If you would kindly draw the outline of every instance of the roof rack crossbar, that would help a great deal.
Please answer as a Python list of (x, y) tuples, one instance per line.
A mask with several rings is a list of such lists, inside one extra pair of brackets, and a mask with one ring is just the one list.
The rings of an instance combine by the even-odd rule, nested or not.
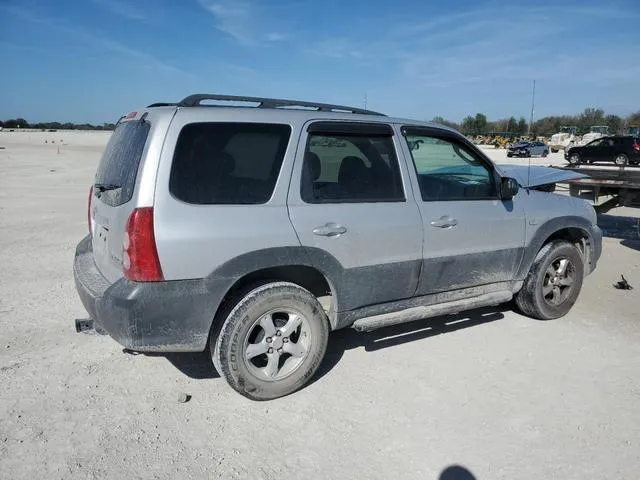
[(257, 103), (259, 108), (300, 107), (314, 109), (320, 111), (340, 111), (358, 114), (384, 116), (384, 114), (360, 108), (347, 106), (301, 101), (279, 99), (258, 97), (251, 97), (227, 95), (207, 94), (194, 94), (186, 97), (177, 104), (180, 107), (189, 107), (200, 106), (203, 101), (208, 100), (221, 101), (240, 102)]

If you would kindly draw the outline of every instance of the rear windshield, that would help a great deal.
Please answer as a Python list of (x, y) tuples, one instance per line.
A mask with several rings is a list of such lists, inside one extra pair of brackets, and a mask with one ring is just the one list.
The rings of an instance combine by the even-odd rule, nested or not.
[(118, 124), (107, 145), (99, 165), (95, 179), (96, 185), (105, 185), (113, 187), (100, 197), (104, 202), (113, 206), (118, 206), (131, 200), (135, 186), (136, 178), (140, 161), (150, 128), (150, 123), (146, 121), (134, 121)]
[(194, 204), (255, 204), (266, 203), (272, 195), (283, 160), (291, 132), (291, 126), (280, 124), (238, 123), (194, 123), (185, 126), (180, 133), (177, 143), (170, 176), (170, 191), (177, 199)]

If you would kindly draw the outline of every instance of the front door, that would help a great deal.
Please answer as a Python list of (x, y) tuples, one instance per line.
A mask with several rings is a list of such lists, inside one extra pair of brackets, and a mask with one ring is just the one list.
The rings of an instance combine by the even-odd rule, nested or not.
[(336, 288), (341, 294), (337, 300), (337, 310), (344, 311), (368, 305), (408, 298), (415, 293), (421, 268), (422, 238), (422, 226), (420, 214), (412, 194), (406, 163), (398, 161), (399, 141), (390, 125), (338, 122), (310, 122), (302, 132), (288, 199), (290, 217), (300, 241), (316, 259), (321, 259)]
[(600, 138), (602, 139), (597, 139), (587, 144), (583, 150), (583, 160), (590, 163), (593, 162), (599, 162), (603, 160), (605, 156), (605, 146), (604, 139)]
[(455, 135), (439, 129), (407, 127), (403, 129), (405, 152), (416, 171), (413, 179), (424, 226), (423, 265), (418, 290), (418, 294), (431, 294), (513, 280), (523, 254), (525, 238), (525, 216), (517, 196), (511, 201), (501, 201), (498, 196), (498, 179), (490, 162), (470, 145)]

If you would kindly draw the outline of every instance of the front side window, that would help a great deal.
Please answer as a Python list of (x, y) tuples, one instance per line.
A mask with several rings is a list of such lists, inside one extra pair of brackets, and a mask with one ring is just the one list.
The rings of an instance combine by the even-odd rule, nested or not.
[(177, 198), (188, 203), (199, 204), (257, 204), (266, 203), (271, 197), (285, 154), (291, 131), (290, 125), (247, 123), (219, 123), (210, 122), (188, 124), (180, 131), (173, 160), (169, 183), (171, 193)]
[(406, 134), (405, 138), (410, 151), (418, 179), (423, 201), (497, 199), (497, 191), (492, 171), (471, 149), (456, 140), (445, 137), (417, 134)]
[(308, 203), (388, 202), (405, 201), (398, 162), (391, 135), (344, 134), (316, 132), (309, 135), (305, 153), (301, 186), (301, 195), (303, 200)]

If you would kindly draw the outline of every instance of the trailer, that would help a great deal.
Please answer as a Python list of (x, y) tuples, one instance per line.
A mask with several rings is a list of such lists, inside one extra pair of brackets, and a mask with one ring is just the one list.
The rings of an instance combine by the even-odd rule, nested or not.
[[(554, 167), (572, 171), (586, 175), (586, 177), (570, 179), (565, 182), (569, 185), (569, 192), (571, 196), (587, 199), (593, 202), (594, 207), (598, 213), (604, 213), (618, 206), (640, 207), (640, 169), (626, 168), (596, 168)], [(604, 202), (600, 203), (603, 198), (607, 198)]]

